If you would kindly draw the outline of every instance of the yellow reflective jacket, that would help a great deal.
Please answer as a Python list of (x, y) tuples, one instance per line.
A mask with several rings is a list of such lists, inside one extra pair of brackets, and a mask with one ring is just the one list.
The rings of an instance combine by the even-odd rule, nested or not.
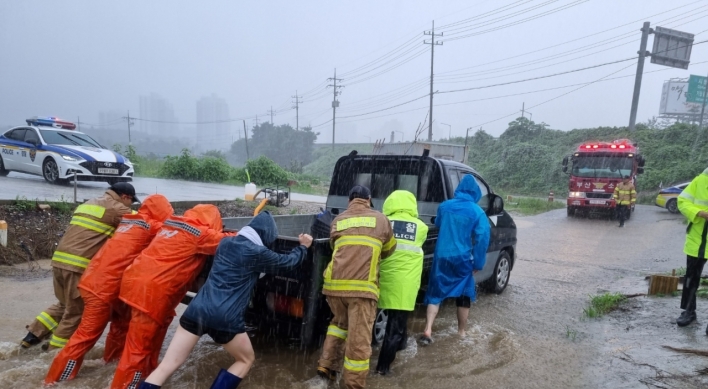
[(332, 223), (330, 233), (330, 243), (333, 248), (332, 259), (326, 268), (324, 274), (323, 294), (330, 296), (345, 297), (359, 297), (377, 300), (379, 296), (379, 260), (390, 256), (396, 248), (396, 243), (389, 220), (381, 213), (370, 208), (369, 201), (364, 199), (355, 199), (350, 202), (347, 210), (335, 218)]
[(617, 202), (618, 205), (631, 205), (635, 204), (636, 200), (636, 193), (634, 185), (631, 182), (626, 184), (620, 182), (615, 188), (614, 194), (614, 198)]
[(708, 211), (708, 168), (703, 173), (696, 177), (682, 192), (678, 198), (678, 207), (682, 214), (688, 219), (689, 223), (684, 249), (685, 254), (702, 259), (706, 259), (706, 247), (708, 231), (708, 224), (705, 219), (697, 216), (700, 211)]
[(389, 218), (397, 244), (395, 252), (380, 265), (380, 295), (377, 306), (382, 309), (392, 309), (408, 311), (414, 311), (416, 298), (420, 287), (424, 255), (422, 247), (427, 238), (428, 226), (418, 218), (418, 214), (416, 198), (411, 192), (403, 190), (396, 190), (385, 201), (382, 209), (384, 214)]
[(119, 201), (120, 196), (109, 189), (103, 196), (88, 201), (78, 206), (75, 211), (69, 225), (52, 256), (52, 266), (82, 274), (89, 264), (91, 259), (114, 233), (124, 214), (131, 213), (131, 209)]

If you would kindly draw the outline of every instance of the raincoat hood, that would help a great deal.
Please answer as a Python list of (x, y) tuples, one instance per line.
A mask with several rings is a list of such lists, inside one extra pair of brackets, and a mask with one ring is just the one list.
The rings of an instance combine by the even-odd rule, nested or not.
[(277, 238), (278, 232), (276, 224), (272, 216), (269, 211), (265, 211), (260, 213), (252, 219), (248, 225), (250, 227), (257, 232), (263, 243), (267, 247), (271, 246)]
[(198, 223), (211, 229), (221, 231), (222, 229), (222, 221), (220, 213), (216, 206), (209, 204), (199, 204), (184, 213), (184, 217), (198, 222)]
[(138, 210), (138, 214), (145, 215), (148, 219), (163, 222), (172, 215), (174, 211), (171, 205), (165, 196), (156, 193), (155, 195), (151, 195), (145, 198)]
[(383, 205), (382, 211), (387, 217), (397, 213), (403, 212), (417, 219), (418, 215), (417, 204), (415, 196), (411, 192), (404, 190), (396, 190), (387, 197)]
[(464, 177), (456, 189), (454, 194), (454, 198), (458, 199), (467, 200), (477, 203), (481, 198), (481, 191), (476, 181), (473, 176), (468, 174), (464, 176)]

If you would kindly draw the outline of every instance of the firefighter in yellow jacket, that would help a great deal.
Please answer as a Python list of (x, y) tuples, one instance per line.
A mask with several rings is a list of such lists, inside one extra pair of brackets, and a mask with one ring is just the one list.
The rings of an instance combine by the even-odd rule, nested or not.
[(371, 194), (368, 188), (357, 185), (350, 190), (348, 209), (333, 220), (330, 231), (330, 241), (333, 248), (333, 256), (324, 273), (323, 294), (327, 296), (328, 303), (334, 316), (329, 326), (318, 368), (318, 374), (328, 379), (335, 379), (344, 353), (343, 378), (346, 388), (364, 388), (369, 370), (369, 360), (371, 353), (372, 330), (375, 318), (379, 293), (379, 261), (391, 255), (396, 248), (396, 244), (390, 222), (383, 214), (371, 208)]
[[(701, 275), (707, 258), (706, 249), (708, 237), (708, 169), (705, 169), (702, 174), (693, 179), (678, 197), (678, 207), (680, 211), (688, 220), (689, 224), (686, 230), (687, 233), (683, 252), (687, 255), (687, 263), (680, 308), (684, 309), (677, 321), (678, 326), (686, 326), (696, 319), (696, 293), (701, 281)], [(705, 332), (708, 336), (708, 327)]]
[(615, 187), (614, 196), (617, 206), (617, 216), (619, 220), (619, 227), (623, 227), (625, 220), (629, 218), (629, 214), (634, 206), (636, 201), (636, 191), (634, 186), (631, 182), (629, 176), (625, 175), (622, 182)]
[(58, 302), (41, 312), (27, 328), (29, 332), (21, 342), (22, 347), (27, 348), (38, 344), (51, 334), (49, 348), (63, 348), (80, 323), (83, 310), (83, 301), (77, 287), (81, 276), (92, 258), (112, 235), (119, 224), (123, 215), (131, 212), (130, 205), (137, 200), (133, 186), (128, 183), (120, 182), (112, 185), (103, 196), (90, 200), (76, 208), (69, 226), (54, 253), (52, 259), (54, 292)]

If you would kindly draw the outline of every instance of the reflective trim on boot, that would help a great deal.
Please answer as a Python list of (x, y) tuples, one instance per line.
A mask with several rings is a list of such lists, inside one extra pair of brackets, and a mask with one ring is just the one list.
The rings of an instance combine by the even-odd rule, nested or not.
[(160, 386), (143, 381), (138, 388), (139, 389), (159, 389), (162, 387)]
[(239, 377), (230, 373), (226, 369), (221, 369), (215, 380), (213, 382), (210, 389), (233, 389), (237, 388), (242, 379)]

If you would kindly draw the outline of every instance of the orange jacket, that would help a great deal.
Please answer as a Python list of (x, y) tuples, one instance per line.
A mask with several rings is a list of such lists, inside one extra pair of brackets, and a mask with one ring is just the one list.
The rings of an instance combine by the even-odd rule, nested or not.
[(125, 270), (133, 261), (149, 244), (161, 227), (163, 222), (173, 213), (173, 209), (168, 200), (164, 196), (157, 194), (146, 197), (135, 215), (124, 215), (113, 237), (104, 244), (101, 249), (92, 259), (88, 267), (83, 274), (78, 287), (92, 293), (106, 303), (111, 304), (118, 298), (121, 281)]
[(200, 204), (185, 212), (183, 217), (175, 216), (168, 218), (150, 244), (124, 273), (119, 298), (132, 307), (145, 313), (161, 324), (169, 316), (174, 314), (174, 310), (186, 293), (187, 288), (198, 274), (205, 261), (206, 255), (214, 255), (221, 239), (226, 236), (233, 236), (235, 233), (223, 233), (221, 217), (217, 206)]

